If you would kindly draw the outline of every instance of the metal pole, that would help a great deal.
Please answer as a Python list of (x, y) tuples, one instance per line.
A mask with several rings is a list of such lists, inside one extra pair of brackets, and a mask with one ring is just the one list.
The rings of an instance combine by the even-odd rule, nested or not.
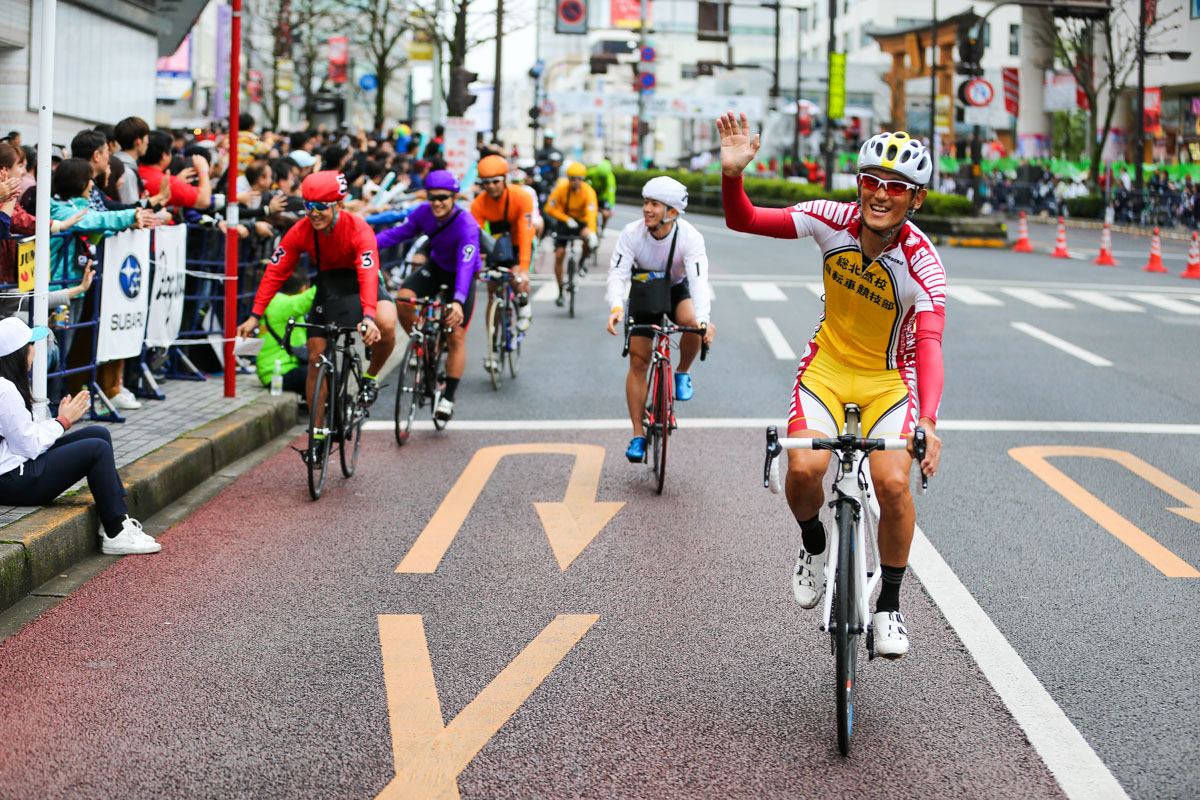
[(1135, 190), (1139, 199), (1137, 205), (1140, 206), (1144, 185), (1143, 167), (1145, 146), (1145, 76), (1144, 72), (1145, 62), (1146, 13), (1147, 5), (1146, 0), (1140, 0), (1137, 46), (1137, 73), (1136, 118), (1134, 122), (1134, 148)]
[[(534, 91), (533, 106), (539, 109), (539, 114), (533, 118), (532, 131), (532, 155), (534, 156), (536, 169), (536, 157), (538, 150), (538, 134), (540, 126), (540, 90), (542, 77), (540, 73), (534, 78)], [(540, 50), (542, 26), (541, 16), (543, 0), (535, 0), (535, 63), (541, 60)]]
[(837, 51), (836, 42), (835, 22), (837, 13), (837, 0), (828, 0), (829, 20), (828, 24), (829, 34), (827, 53), (827, 94), (825, 138), (825, 190), (832, 190), (836, 143), (835, 145), (834, 121), (830, 115), (832, 104), (832, 84), (831, 55)]
[(937, 33), (938, 27), (937, 0), (932, 0), (931, 44), (930, 63), (930, 107), (929, 111), (930, 133), (929, 141), (932, 155), (933, 169), (931, 177), (931, 188), (937, 191), (939, 174), (939, 149), (937, 145), (936, 116), (937, 82)]
[[(34, 325), (48, 325), (48, 296), (51, 267), (50, 260), (50, 189), (52, 172), (53, 106), (56, 23), (56, 0), (43, 0), (40, 63), (40, 96), (37, 156), (37, 177), (39, 185), (36, 195), (35, 252), (33, 314)], [(46, 416), (47, 400), (47, 340), (43, 339), (35, 343), (32, 390), (35, 417), (40, 420)]]
[(801, 10), (797, 7), (797, 30), (796, 70), (795, 85), (796, 112), (793, 122), (793, 165), (796, 175), (800, 176), (800, 129), (799, 116), (801, 112), (801, 90), (802, 54), (802, 30), (801, 26), (802, 16)]
[[(645, 118), (645, 90), (638, 86), (637, 127), (637, 146), (638, 162), (634, 169), (643, 169), (646, 161), (645, 154), (645, 141), (646, 137), (642, 135), (642, 125)], [(640, 16), (639, 31), (639, 49), (638, 58), (640, 64), (641, 52), (646, 46), (647, 7), (650, 0), (640, 0), (639, 5)]]
[(230, 49), (230, 119), (229, 128), (226, 209), (225, 293), (224, 314), (225, 331), (224, 354), (224, 393), (226, 397), (236, 397), (236, 363), (233, 351), (237, 324), (238, 256), (238, 242), (237, 163), (239, 124), (240, 64), (242, 0), (232, 0), (231, 44)]
[(496, 37), (492, 121), (492, 137), (499, 140), (502, 70), (503, 13), (503, 0), (497, 0), (496, 19)]
[(775, 18), (774, 22), (775, 26), (774, 39), (773, 72), (771, 94), (771, 106), (772, 110), (778, 109), (780, 90), (780, 57), (781, 35), (780, 25), (781, 19), (781, 2), (772, 3)]
[[(433, 64), (433, 82), (430, 109), (431, 138), (433, 128), (442, 123), (444, 113), (443, 108), (442, 85), (442, 43), (440, 37), (434, 35)], [(437, 0), (435, 11), (435, 24), (440, 23), (444, 9), (442, 0)]]

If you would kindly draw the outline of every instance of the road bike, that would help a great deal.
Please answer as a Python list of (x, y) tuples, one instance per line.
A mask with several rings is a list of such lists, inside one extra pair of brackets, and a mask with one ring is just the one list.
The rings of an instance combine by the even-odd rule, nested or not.
[[(706, 324), (698, 328), (676, 326), (665, 313), (658, 324), (633, 324), (626, 318), (624, 346), (622, 356), (628, 356), (631, 336), (636, 331), (652, 332), (653, 336), (651, 359), (648, 371), (649, 388), (646, 406), (643, 412), (643, 425), (646, 438), (646, 460), (656, 481), (656, 492), (661, 495), (664, 487), (669, 434), (677, 427), (673, 409), (674, 397), (673, 373), (670, 351), (672, 347), (679, 348), (671, 339), (672, 335), (690, 333), (705, 336)], [(708, 352), (708, 344), (702, 343), (700, 357), (701, 361), (705, 360)]]
[[(881, 578), (878, 542), (878, 519), (867, 471), (869, 453), (879, 450), (898, 450), (907, 448), (907, 439), (861, 439), (860, 411), (857, 405), (846, 404), (844, 433), (836, 438), (779, 438), (775, 426), (767, 427), (764, 484), (777, 494), (783, 490), (777, 458), (786, 450), (797, 449), (827, 450), (837, 455), (832, 486), (834, 497), (827, 505), (833, 510), (835, 540), (829, 542), (824, 572), (825, 586), (833, 589), (825, 593), (820, 631), (831, 633), (831, 651), (835, 657), (835, 686), (838, 744), (842, 755), (850, 754), (859, 638), (864, 634), (868, 660), (875, 659), (874, 628), (868, 603)], [(913, 433), (915, 458), (920, 463), (925, 453), (925, 430), (918, 426)], [(922, 474), (922, 491), (927, 485), (927, 478)]]
[(360, 332), (360, 326), (316, 325), (289, 318), (283, 342), (288, 353), (292, 355), (291, 332), (300, 327), (325, 338), (327, 345), (316, 363), (317, 377), (309, 407), (310, 419), (307, 432), (307, 449), (300, 451), (308, 470), (308, 485), (311, 498), (315, 501), (321, 497), (324, 489), (330, 451), (337, 445), (342, 473), (347, 479), (355, 473), (361, 442), (363, 425), (369, 415), (369, 410), (361, 395), (363, 386), (362, 363), (354, 343), (354, 333)]
[(564, 279), (562, 290), (567, 297), (569, 317), (574, 318), (575, 314), (575, 303), (577, 287), (577, 281), (580, 277), (580, 267), (582, 263), (582, 247), (583, 237), (578, 235), (558, 236), (558, 240), (565, 244), (566, 252), (566, 258)]
[[(449, 287), (442, 285), (435, 298), (397, 298), (397, 303), (408, 303), (416, 309), (416, 319), (404, 353), (397, 370), (397, 387), (394, 418), (394, 430), (397, 444), (402, 447), (410, 436), (417, 408), (429, 404), (432, 413), (435, 409), (445, 387), (445, 359), (447, 350), (446, 329), (442, 319), (450, 304), (445, 297)], [(440, 420), (433, 414), (433, 424), (438, 431), (444, 429), (447, 421)]]
[(514, 271), (505, 267), (490, 267), (483, 274), (491, 290), (486, 318), (488, 340), (491, 347), (484, 363), (494, 389), (499, 390), (501, 386), (501, 377), (506, 361), (511, 377), (515, 379), (518, 375), (521, 352), (521, 343), (526, 334), (518, 328), (518, 296), (510, 281)]

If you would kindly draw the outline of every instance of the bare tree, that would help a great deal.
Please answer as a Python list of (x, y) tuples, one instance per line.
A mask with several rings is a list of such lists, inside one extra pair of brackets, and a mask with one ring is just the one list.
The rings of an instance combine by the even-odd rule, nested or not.
[(407, 54), (400, 41), (410, 27), (410, 20), (406, 14), (397, 12), (388, 0), (349, 0), (344, 6), (354, 11), (356, 30), (353, 41), (361, 48), (364, 58), (377, 79), (373, 117), (375, 131), (383, 128), (386, 111), (386, 91), (397, 71), (406, 62)]
[(325, 75), (326, 63), (322, 56), (329, 39), (341, 26), (343, 19), (339, 13), (341, 6), (329, 0), (291, 0), (291, 36), (296, 78), (300, 86), (304, 104), (303, 115), (307, 121), (313, 118), (314, 98)]
[[(1072, 73), (1088, 104), (1087, 154), (1090, 160), (1089, 182), (1093, 187), (1098, 184), (1101, 162), (1100, 157), (1108, 138), (1120, 95), (1136, 88), (1138, 9), (1144, 6), (1142, 0), (1115, 0), (1110, 11), (1099, 19), (1063, 18), (1058, 20), (1053, 32), (1053, 39), (1044, 43), (1052, 46), (1056, 61)], [(1152, 51), (1154, 43), (1180, 26), (1171, 23), (1171, 18), (1181, 11), (1182, 7), (1166, 10), (1159, 4), (1159, 12), (1146, 29), (1146, 48)], [(1143, 124), (1139, 119), (1133, 124)]]

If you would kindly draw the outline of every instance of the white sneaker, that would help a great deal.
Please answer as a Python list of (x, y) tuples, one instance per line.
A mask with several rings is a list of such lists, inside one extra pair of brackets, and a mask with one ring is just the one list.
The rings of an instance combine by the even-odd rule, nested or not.
[(119, 391), (116, 395), (108, 398), (114, 408), (118, 410), (133, 410), (141, 408), (142, 404), (130, 393), (128, 395)]
[(526, 305), (518, 307), (517, 329), (522, 332), (526, 331), (530, 328), (531, 324), (533, 310), (531, 305), (527, 303)]
[(490, 357), (484, 359), (484, 368), (488, 373), (492, 372), (501, 368), (494, 358)]
[(808, 609), (815, 607), (822, 596), (825, 588), (825, 567), (827, 550), (819, 554), (807, 554), (802, 546), (798, 553), (796, 565), (792, 577), (792, 587), (795, 598), (802, 607)]
[(454, 407), (454, 402), (442, 397), (438, 403), (435, 412), (435, 416), (442, 421), (448, 421), (452, 418)]
[(109, 555), (151, 554), (161, 552), (162, 546), (150, 536), (144, 532), (140, 522), (129, 517), (125, 518), (121, 532), (116, 537), (109, 537), (101, 532), (101, 548), (103, 553)]
[(899, 612), (889, 612), (879, 611), (873, 615), (874, 639), (874, 647), (877, 655), (890, 659), (898, 659), (904, 656), (909, 651), (909, 641), (906, 622), (903, 615)]

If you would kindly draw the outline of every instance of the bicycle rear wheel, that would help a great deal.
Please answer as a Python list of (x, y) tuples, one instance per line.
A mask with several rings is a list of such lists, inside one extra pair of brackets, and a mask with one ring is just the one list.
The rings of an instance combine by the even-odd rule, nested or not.
[(669, 364), (665, 361), (660, 361), (656, 371), (654, 403), (655, 414), (659, 431), (655, 454), (654, 463), (657, 493), (661, 494), (664, 490), (668, 443), (670, 430), (670, 383), (671, 377)]
[(341, 444), (339, 449), (341, 470), (345, 478), (349, 478), (354, 474), (361, 444), (362, 426), (365, 420), (365, 410), (359, 403), (358, 396), (362, 386), (361, 365), (357, 359), (349, 359), (340, 380), (341, 388), (338, 394), (338, 407), (339, 413), (337, 424), (342, 431)]
[(491, 312), (488, 316), (488, 322), (490, 349), (487, 366), (492, 385), (494, 390), (500, 390), (502, 383), (501, 375), (504, 367), (505, 350), (504, 346), (505, 342), (505, 304), (497, 300), (492, 303)]
[[(311, 498), (315, 501), (320, 498), (324, 488), (327, 471), (330, 449), (333, 445), (331, 433), (335, 421), (333, 415), (334, 393), (332, 382), (332, 365), (323, 362), (319, 367), (313, 395), (313, 400), (310, 404), (310, 423), (308, 429), (308, 448), (306, 452), (306, 460), (308, 471), (308, 484)], [(315, 434), (318, 430), (317, 420), (318, 410), (324, 407), (324, 419), (322, 423), (324, 430), (324, 438), (319, 443)], [(325, 395), (325, 403), (319, 401), (323, 391)], [(316, 452), (319, 445), (320, 453)]]
[(440, 401), (444, 387), (445, 375), (446, 344), (441, 333), (435, 345), (436, 349), (427, 355), (426, 374), (429, 395), (432, 399), (431, 404), (432, 419), (435, 429), (439, 431), (444, 430), (448, 421), (438, 419), (436, 412), (437, 406)]
[(850, 754), (853, 722), (853, 705), (859, 635), (861, 624), (856, 596), (854, 557), (854, 538), (857, 514), (850, 502), (842, 502), (837, 506), (838, 544), (839, 551), (833, 603), (833, 635), (835, 640), (836, 662), (836, 701), (839, 750), (844, 757)]
[(417, 343), (410, 339), (397, 371), (397, 388), (394, 417), (394, 432), (398, 446), (403, 446), (410, 436), (417, 406), (423, 391), (422, 360), (417, 350)]

